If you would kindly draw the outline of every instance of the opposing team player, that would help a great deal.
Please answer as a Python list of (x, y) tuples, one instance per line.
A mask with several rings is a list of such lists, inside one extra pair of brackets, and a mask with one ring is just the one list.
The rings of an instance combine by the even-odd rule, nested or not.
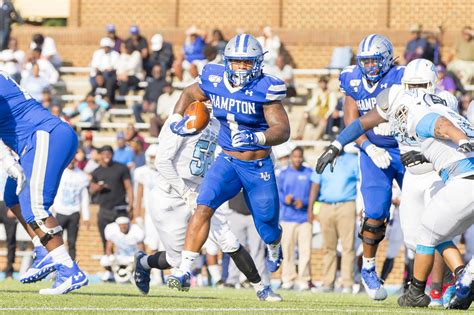
[(169, 286), (180, 288), (188, 286), (191, 267), (206, 239), (209, 231), (211, 217), (216, 209), (224, 202), (233, 197), (243, 188), (245, 198), (253, 217), (258, 233), (267, 245), (268, 252), (267, 265), (269, 271), (274, 272), (279, 268), (282, 258), (280, 243), (281, 231), (279, 224), (279, 202), (273, 163), (270, 156), (271, 146), (280, 144), (288, 140), (290, 133), (289, 121), (281, 101), (286, 96), (286, 88), (284, 82), (277, 78), (262, 73), (262, 63), (265, 56), (261, 46), (255, 38), (248, 34), (239, 34), (230, 40), (224, 50), (224, 65), (210, 64), (205, 66), (198, 82), (186, 88), (177, 103), (170, 126), (172, 131), (181, 136), (188, 136), (196, 130), (187, 130), (185, 125), (189, 117), (182, 117), (186, 109), (193, 100), (212, 101), (214, 115), (221, 123), (218, 141), (223, 150), (209, 170), (200, 189), (197, 201), (197, 209), (189, 222), (182, 259), (180, 266), (168, 280)]
[[(33, 282), (43, 278), (49, 273), (56, 270), (58, 275), (52, 289), (41, 289), (40, 294), (62, 294), (80, 288), (88, 283), (88, 279), (69, 255), (63, 243), (61, 228), (49, 210), (54, 200), (63, 171), (73, 158), (77, 148), (77, 137), (72, 129), (68, 125), (52, 114), (20, 87), (5, 72), (0, 72), (0, 93), (2, 97), (0, 104), (0, 137), (5, 143), (9, 147), (20, 156), (20, 162), (27, 179), (25, 187), (17, 198), (15, 192), (17, 184), (11, 177), (7, 180), (5, 191), (5, 201), (7, 206), (15, 209), (18, 213), (18, 202), (20, 207), (22, 216), (49, 252), (50, 259), (43, 259), (45, 266), (40, 263), (37, 267), (35, 274), (31, 274), (22, 282)], [(49, 264), (52, 259), (53, 265)]]
[[(219, 122), (212, 118), (210, 123), (203, 131), (198, 134), (186, 137), (181, 137), (171, 132), (169, 119), (165, 124), (159, 136), (158, 154), (155, 161), (156, 169), (158, 173), (157, 188), (153, 192), (153, 200), (150, 214), (165, 249), (150, 256), (145, 255), (142, 251), (136, 255), (135, 282), (140, 291), (147, 294), (149, 290), (150, 268), (166, 269), (179, 267), (181, 263), (181, 253), (183, 249), (188, 221), (196, 207), (197, 192), (209, 167), (213, 161), (216, 148), (219, 129)], [(265, 286), (251, 257), (244, 247), (240, 245), (235, 236), (231, 231), (225, 216), (218, 208), (210, 223), (209, 240), (220, 247), (223, 252), (228, 253), (238, 267), (246, 276), (256, 291), (258, 299), (264, 301), (281, 301), (281, 297), (273, 292), (269, 286)], [(183, 290), (189, 290), (189, 281), (179, 288)]]
[(413, 278), (408, 290), (397, 302), (402, 306), (428, 306), (430, 299), (424, 292), (427, 278), (433, 265), (435, 249), (440, 253), (456, 277), (456, 296), (450, 304), (450, 308), (469, 308), (474, 294), (471, 289), (474, 275), (473, 264), (465, 268), (459, 251), (452, 241), (453, 237), (462, 233), (474, 222), (474, 200), (471, 195), (474, 190), (474, 127), (465, 119), (446, 106), (445, 101), (436, 95), (426, 94), (418, 90), (405, 91), (399, 86), (394, 86), (389, 91), (385, 91), (378, 96), (378, 107), (348, 126), (318, 160), (317, 171), (323, 171), (327, 164), (335, 162), (335, 157), (345, 143), (354, 139), (367, 130), (379, 123), (388, 120), (400, 136), (406, 136), (420, 143), (421, 152), (439, 173), (444, 184), (434, 188), (431, 194), (431, 199), (425, 208), (429, 210), (423, 213), (417, 233), (415, 262)]
[[(382, 300), (387, 297), (387, 293), (375, 270), (375, 257), (379, 242), (383, 240), (390, 211), (392, 195), (392, 183), (394, 178), (401, 188), (404, 168), (400, 160), (400, 154), (397, 142), (392, 136), (388, 124), (383, 123), (372, 130), (369, 130), (355, 141), (361, 149), (359, 159), (361, 174), (361, 190), (364, 206), (364, 218), (361, 223), (359, 236), (363, 242), (363, 261), (361, 273), (362, 281), (366, 291), (371, 298), (377, 300)], [(394, 66), (393, 48), (391, 43), (386, 37), (376, 34), (371, 34), (364, 38), (358, 48), (356, 59), (357, 65), (345, 68), (340, 75), (340, 89), (345, 93), (344, 110), (345, 122), (347, 126), (358, 117), (364, 115), (376, 106), (376, 96), (382, 91), (395, 84), (399, 84), (404, 72), (404, 67)]]

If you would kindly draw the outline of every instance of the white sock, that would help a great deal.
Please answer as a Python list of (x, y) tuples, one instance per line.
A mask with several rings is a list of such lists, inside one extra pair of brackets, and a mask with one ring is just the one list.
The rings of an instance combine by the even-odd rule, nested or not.
[(193, 265), (195, 261), (199, 256), (199, 253), (195, 252), (188, 251), (184, 250), (183, 252), (182, 250), (182, 258), (181, 263), (179, 268), (182, 272), (186, 273), (187, 272), (191, 273), (191, 270)]
[(60, 264), (64, 265), (69, 268), (73, 267), (73, 262), (65, 247), (65, 245), (64, 244), (60, 246), (51, 251), (50, 254), (54, 262)]
[(365, 269), (370, 269), (375, 267), (375, 257), (371, 258), (369, 258), (363, 257), (363, 261), (362, 268)]
[(34, 236), (36, 237), (33, 237), (32, 242), (35, 248), (36, 247), (43, 246), (41, 242), (39, 237), (38, 236)]
[(221, 273), (220, 268), (218, 264), (214, 264), (216, 265), (210, 265), (207, 267), (208, 271), (211, 276), (213, 283), (217, 283), (220, 279), (221, 281)]
[(146, 269), (148, 270), (151, 269), (151, 268), (148, 263), (148, 255), (144, 255), (140, 260), (140, 264)]
[(257, 292), (262, 291), (265, 287), (263, 282), (261, 281), (257, 283), (251, 283), (251, 284), (255, 290)]
[(268, 254), (271, 260), (275, 261), (277, 260), (279, 256), (279, 252), (281, 243), (280, 242), (277, 244), (267, 244)]

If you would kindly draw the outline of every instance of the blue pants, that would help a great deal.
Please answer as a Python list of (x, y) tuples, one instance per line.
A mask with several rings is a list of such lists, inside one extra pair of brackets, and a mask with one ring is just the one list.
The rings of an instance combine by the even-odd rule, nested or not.
[(51, 216), (50, 208), (56, 195), (63, 171), (72, 160), (76, 152), (78, 144), (77, 136), (69, 125), (62, 123), (53, 129), (50, 133), (40, 130), (34, 133), (27, 146), (27, 151), (20, 156), (20, 163), (23, 168), (27, 179), (27, 183), (24, 189), (17, 197), (15, 193), (16, 187), (16, 181), (10, 178), (7, 181), (4, 196), (6, 205), (9, 207), (19, 203), (21, 208), (22, 215), (27, 223), (46, 218)]
[(273, 163), (270, 157), (258, 160), (250, 161), (245, 161), (234, 158), (222, 152), (217, 158), (208, 171), (201, 186), (197, 200), (197, 205), (205, 205), (215, 210), (226, 201), (234, 197), (243, 188), (244, 197), (252, 215), (257, 230), (263, 241), (267, 244), (271, 244), (279, 240), (281, 235), (281, 230), (279, 226), (279, 200), (274, 171)]
[(360, 158), (359, 158), (361, 177), (361, 191), (364, 203), (364, 207), (365, 217), (370, 219), (381, 220), (389, 218), (390, 214), (390, 209), (392, 197), (392, 185), (394, 178), (401, 189), (405, 169), (400, 158), (400, 152), (398, 148), (384, 148), (388, 151), (392, 158), (390, 166), (386, 169), (381, 169), (376, 166), (368, 155), (362, 150), (360, 152)]

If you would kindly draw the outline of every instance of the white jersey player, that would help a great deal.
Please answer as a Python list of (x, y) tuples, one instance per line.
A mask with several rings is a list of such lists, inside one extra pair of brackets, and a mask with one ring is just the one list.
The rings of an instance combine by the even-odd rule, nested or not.
[[(153, 193), (154, 199), (151, 214), (154, 223), (165, 250), (150, 256), (140, 253), (136, 258), (135, 282), (140, 291), (146, 294), (149, 290), (149, 276), (151, 268), (165, 269), (179, 267), (184, 244), (188, 221), (196, 207), (197, 192), (207, 170), (213, 162), (217, 145), (217, 139), (220, 126), (216, 119), (211, 119), (207, 127), (201, 132), (195, 135), (187, 137), (182, 137), (172, 133), (167, 120), (159, 136), (158, 154), (155, 160), (155, 165), (158, 173), (157, 186)], [(259, 298), (265, 290), (265, 301), (281, 301), (281, 297), (272, 292), (270, 288), (264, 286), (253, 261), (248, 253), (240, 244), (235, 236), (230, 230), (226, 217), (218, 208), (211, 220), (209, 239), (220, 247), (222, 251), (229, 254), (239, 268), (254, 285)]]

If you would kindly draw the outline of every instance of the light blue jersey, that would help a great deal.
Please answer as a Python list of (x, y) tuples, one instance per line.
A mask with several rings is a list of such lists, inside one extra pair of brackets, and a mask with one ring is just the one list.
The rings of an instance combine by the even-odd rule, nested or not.
[(249, 130), (255, 132), (262, 132), (269, 128), (264, 116), (264, 106), (275, 101), (280, 101), (284, 99), (286, 95), (286, 87), (284, 82), (276, 77), (264, 74), (253, 82), (243, 87), (233, 87), (227, 79), (224, 66), (216, 64), (207, 64), (203, 69), (202, 73), (199, 79), (199, 85), (206, 95), (211, 101), (213, 108), (213, 115), (220, 121), (221, 125), (219, 134), (218, 143), (223, 149), (230, 151), (252, 151), (262, 149), (268, 149), (270, 146), (262, 145), (247, 145), (236, 148), (232, 146), (232, 133), (241, 130)]
[[(404, 73), (404, 66), (394, 66), (377, 82), (370, 87), (359, 68), (356, 66), (349, 66), (342, 71), (339, 78), (341, 91), (348, 96), (352, 97), (356, 102), (360, 116), (364, 115), (376, 106), (376, 97), (381, 91), (390, 87), (395, 84), (400, 84)], [(391, 136), (384, 136), (376, 135), (372, 130), (368, 130), (366, 135), (370, 141), (378, 147), (389, 148), (394, 148), (398, 147), (397, 141)]]

